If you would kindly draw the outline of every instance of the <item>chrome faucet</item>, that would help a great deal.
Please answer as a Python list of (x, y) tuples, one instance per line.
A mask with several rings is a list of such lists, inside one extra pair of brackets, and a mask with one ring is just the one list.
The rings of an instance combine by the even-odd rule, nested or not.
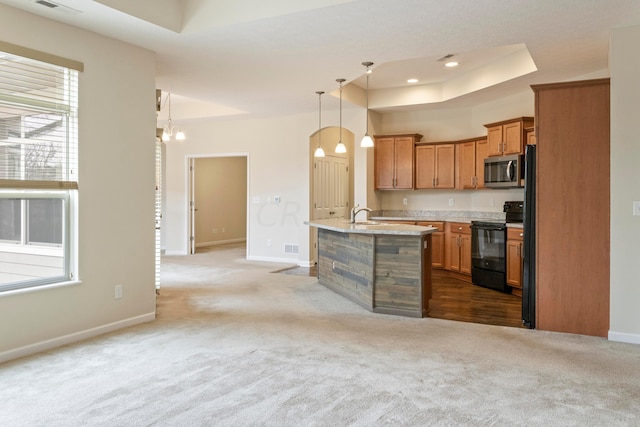
[(358, 204), (357, 204), (352, 208), (351, 212), (350, 221), (351, 223), (355, 223), (355, 218), (358, 213), (362, 211), (366, 211), (369, 212), (373, 211), (371, 209), (366, 207), (361, 208), (360, 209)]

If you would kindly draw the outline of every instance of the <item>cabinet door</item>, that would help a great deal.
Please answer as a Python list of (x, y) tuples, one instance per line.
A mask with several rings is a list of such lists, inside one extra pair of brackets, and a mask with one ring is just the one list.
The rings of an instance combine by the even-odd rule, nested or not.
[(502, 155), (502, 151), (503, 135), (502, 126), (496, 126), (487, 128), (488, 156), (498, 156)]
[(399, 137), (395, 139), (395, 189), (414, 189), (414, 139), (411, 137)]
[(513, 123), (510, 123), (503, 125), (503, 142), (504, 140), (503, 153), (504, 155), (513, 154), (519, 154), (523, 153), (523, 135), (522, 122), (517, 122)]
[(461, 264), (460, 255), (460, 242), (458, 234), (454, 234), (448, 236), (447, 269), (453, 271), (460, 271)]
[(475, 169), (476, 183), (475, 181), (476, 188), (484, 188), (484, 160), (488, 155), (488, 143), (486, 139), (482, 139), (475, 142)]
[(472, 250), (471, 243), (471, 235), (460, 235), (460, 272), (471, 275), (471, 254)]
[(436, 232), (432, 234), (432, 267), (437, 268), (444, 268), (444, 232)]
[(522, 275), (522, 241), (516, 240), (507, 240), (507, 273), (506, 271), (507, 279), (507, 284), (513, 287), (520, 288), (522, 287), (521, 281)]
[(393, 189), (395, 176), (394, 153), (394, 138), (380, 138), (375, 140), (375, 168), (374, 166), (375, 173), (376, 189)]
[(475, 142), (467, 142), (458, 145), (458, 165), (459, 177), (458, 188), (463, 189), (474, 189), (474, 178), (476, 175), (476, 146)]
[(422, 145), (415, 148), (416, 154), (416, 189), (427, 189), (434, 188), (435, 170), (435, 145)]
[(436, 154), (435, 161), (435, 188), (450, 189), (455, 188), (455, 145), (452, 144), (435, 145)]

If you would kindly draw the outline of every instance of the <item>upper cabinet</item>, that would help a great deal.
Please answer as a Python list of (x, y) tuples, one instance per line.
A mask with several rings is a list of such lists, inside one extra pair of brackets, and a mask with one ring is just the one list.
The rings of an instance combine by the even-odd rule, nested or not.
[(477, 189), (484, 188), (484, 160), (487, 156), (488, 144), (486, 138), (482, 138), (460, 142), (457, 146), (456, 159), (456, 168), (458, 172), (458, 177), (456, 185), (456, 189)]
[(405, 134), (401, 135), (375, 136), (374, 161), (375, 189), (414, 189), (414, 163), (415, 143), (421, 141), (422, 135), (416, 134)]
[(417, 145), (415, 149), (416, 153), (416, 189), (451, 189), (455, 188), (455, 144), (426, 144), (422, 145)]
[(488, 156), (499, 156), (513, 154), (523, 154), (525, 142), (525, 128), (533, 127), (534, 121), (533, 117), (521, 117), (506, 121), (488, 124), (484, 125), (487, 129)]

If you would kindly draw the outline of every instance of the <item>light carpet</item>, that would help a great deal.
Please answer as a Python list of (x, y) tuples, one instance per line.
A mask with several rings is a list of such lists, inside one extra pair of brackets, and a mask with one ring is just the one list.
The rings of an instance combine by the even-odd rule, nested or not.
[(640, 426), (640, 346), (611, 342), (598, 338), (431, 319), (418, 319), (372, 314), (319, 285), (314, 277), (269, 273), (285, 266), (244, 260), (244, 246), (235, 245), (192, 256), (164, 257), (162, 267), (162, 289), (158, 298), (157, 321), (0, 365), (0, 426), (525, 426)]

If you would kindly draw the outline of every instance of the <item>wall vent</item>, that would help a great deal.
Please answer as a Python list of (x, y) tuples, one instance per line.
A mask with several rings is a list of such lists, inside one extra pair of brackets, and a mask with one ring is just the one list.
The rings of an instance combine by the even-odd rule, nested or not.
[(285, 244), (284, 250), (285, 254), (298, 254), (299, 252), (299, 248), (297, 244)]

